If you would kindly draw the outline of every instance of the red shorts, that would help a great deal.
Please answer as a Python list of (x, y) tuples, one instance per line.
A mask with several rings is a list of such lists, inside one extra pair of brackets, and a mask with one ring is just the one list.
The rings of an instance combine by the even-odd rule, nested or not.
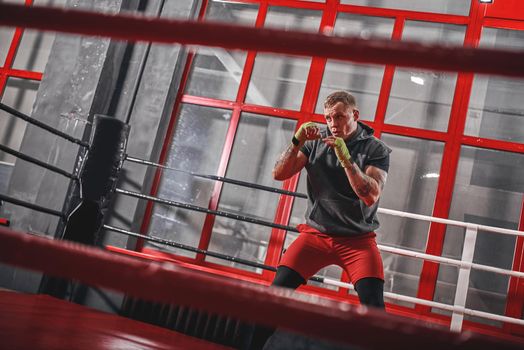
[(374, 277), (384, 280), (384, 276), (382, 260), (375, 240), (376, 234), (371, 232), (356, 237), (336, 236), (329, 236), (307, 225), (303, 224), (296, 227), (301, 231), (299, 235), (288, 248), (284, 254), (280, 262), (280, 266), (286, 266), (296, 271), (306, 280), (324, 267), (335, 264), (343, 268), (348, 275), (353, 285), (359, 280), (366, 277)]

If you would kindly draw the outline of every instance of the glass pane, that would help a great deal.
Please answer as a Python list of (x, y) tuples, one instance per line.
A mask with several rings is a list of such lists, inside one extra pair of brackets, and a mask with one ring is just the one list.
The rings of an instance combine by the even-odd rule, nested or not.
[[(420, 280), (420, 274), (422, 270), (423, 260), (411, 257), (402, 256), (397, 254), (393, 254), (386, 252), (381, 252), (382, 259), (383, 261), (385, 278), (384, 291), (407, 296), (416, 297)], [(386, 301), (394, 304), (409, 307), (414, 307), (414, 303), (385, 298)]]
[(445, 44), (462, 45), (464, 41), (466, 26), (462, 25), (458, 25), (438, 23), (417, 21), (413, 21), (407, 20), (402, 34), (402, 40), (407, 41), (414, 41), (435, 44)]
[(457, 75), (453, 73), (436, 73), (396, 68), (394, 78), (385, 118), (386, 123), (418, 128), (441, 131), (447, 131), (449, 119)]
[(311, 59), (307, 58), (297, 58), (286, 56), (262, 54), (258, 54), (255, 60), (253, 71), (246, 98), (246, 102), (253, 104), (293, 110), (299, 110), (302, 103), (303, 95), (310, 66)]
[(394, 24), (394, 19), (390, 18), (376, 17), (346, 13), (339, 13), (337, 16), (334, 29), (334, 36), (356, 36), (365, 39), (376, 38), (387, 39), (391, 38)]
[(13, 65), (13, 68), (23, 70), (43, 72), (48, 59), (53, 42), (55, 37), (55, 33), (45, 32), (26, 29), (23, 34)]
[[(68, 0), (35, 0), (33, 1), (32, 2), (33, 6), (63, 7), (64, 7), (67, 1)], [(2, 2), (9, 3), (17, 4), (20, 5), (24, 5), (27, 0), (2, 0)]]
[[(301, 58), (279, 55), (259, 54), (256, 58), (246, 98), (246, 102), (254, 104), (296, 110), (300, 109), (311, 60), (310, 58)], [(321, 12), (317, 11), (276, 7), (269, 8), (264, 26), (288, 30), (299, 30), (317, 32), (320, 24)]]
[[(425, 215), (431, 215), (433, 208), (437, 189), (444, 146), (441, 142), (419, 139), (387, 134), (383, 134), (381, 138), (393, 151), (390, 155), (390, 167), (387, 180), (379, 207)], [(379, 214), (381, 226), (378, 232), (379, 241), (383, 244), (424, 252), (427, 240), (427, 234), (429, 227), (428, 222), (389, 215)]]
[[(478, 75), (474, 79), (467, 118), (465, 134), (475, 136), (524, 143), (524, 109), (522, 105), (522, 97), (524, 93), (524, 80), (503, 77)], [(518, 31), (489, 28), (485, 28), (482, 33), (480, 46), (484, 47), (502, 49), (522, 49), (524, 45), (524, 31)]]
[[(281, 187), (281, 182), (274, 180), (272, 176), (272, 171), (275, 161), (288, 144), (294, 132), (296, 121), (246, 113), (242, 113), (226, 176), (235, 179), (272, 187)], [(272, 228), (264, 226), (221, 217), (216, 217), (209, 249), (251, 261), (263, 263), (265, 258)], [(273, 222), (280, 194), (228, 184), (224, 184), (218, 209), (231, 212), (265, 221)], [(209, 257), (206, 260), (229, 265), (256, 272), (255, 268)]]
[[(172, 141), (166, 165), (179, 169), (204, 174), (216, 174), (220, 159), (231, 114), (230, 110), (216, 109), (186, 104), (182, 107), (177, 119), (176, 131)], [(165, 205), (156, 204), (153, 212), (150, 230), (151, 235), (171, 240), (191, 246), (197, 246), (200, 239), (201, 232), (206, 214)], [(207, 208), (215, 183), (209, 180), (197, 178), (183, 172), (165, 170), (163, 174), (160, 187), (157, 196), (162, 198)], [(174, 252), (181, 255), (194, 256), (193, 253), (158, 244), (157, 248)], [(146, 244), (156, 246), (153, 242)]]
[(25, 3), (25, 0), (2, 0), (2, 2), (15, 4), (22, 5)]
[(346, 4), (394, 9), (420, 11), (425, 12), (442, 13), (446, 14), (469, 15), (470, 3), (471, 0), (442, 0), (424, 1), (402, 0), (341, 0), (341, 4)]
[[(359, 108), (361, 112), (361, 119), (366, 120), (373, 120), (376, 108), (384, 71), (384, 66), (358, 64), (328, 60), (325, 68), (324, 75), (316, 107), (316, 113), (323, 113), (323, 102), (330, 93), (336, 90), (345, 90), (349, 91), (356, 97)], [(359, 36), (365, 38), (373, 37), (390, 38), (392, 33), (394, 23), (394, 19), (373, 17), (340, 13), (337, 17), (334, 30), (335, 35), (340, 36)]]
[[(33, 106), (39, 85), (39, 82), (29, 80), (14, 78), (8, 78), (3, 97), (1, 102), (27, 115), (31, 115)], [(14, 117), (10, 114), (0, 109), (0, 143), (18, 151), (26, 128), (27, 123), (19, 118)], [(17, 159), (13, 156), (0, 151), (0, 161), (14, 163)]]
[(10, 163), (6, 162), (0, 161), (0, 193), (6, 194), (8, 192), (9, 186), (10, 176), (11, 176), (14, 165)]
[[(427, 215), (431, 215), (433, 208), (441, 165), (444, 144), (440, 142), (419, 139), (387, 134), (383, 134), (381, 138), (393, 151), (390, 155), (390, 167), (387, 180), (379, 207)], [(429, 223), (423, 221), (389, 215), (379, 214), (381, 226), (377, 231), (377, 242), (384, 245), (410, 249), (424, 253), (428, 237)], [(422, 264), (422, 260), (382, 252), (386, 279), (385, 290), (405, 295), (416, 296)], [(398, 304), (402, 304), (397, 301), (391, 301)]]
[(33, 2), (33, 6), (37, 6), (56, 7), (65, 7), (67, 2), (67, 0), (34, 0)]
[[(423, 71), (416, 69), (400, 68), (395, 71), (391, 93), (386, 113), (386, 123), (442, 131), (447, 131), (457, 76), (457, 73), (447, 73)], [(462, 44), (466, 27), (454, 25), (412, 21), (407, 21), (403, 34), (403, 40), (431, 42), (436, 43), (445, 43)]]
[(265, 21), (264, 26), (270, 28), (275, 28), (283, 30), (296, 30), (314, 32), (318, 32), (321, 18), (321, 13), (320, 11), (295, 8), (290, 8), (274, 6), (270, 6)]
[[(461, 152), (450, 212), (450, 219), (517, 230), (524, 191), (524, 155), (513, 153), (475, 148), (463, 146)], [(468, 295), (467, 306), (491, 313), (504, 314), (508, 281), (506, 276), (485, 272), (472, 270)], [(474, 262), (506, 269), (511, 269), (515, 246), (515, 237), (479, 231), (475, 247)], [(435, 299), (453, 303), (458, 273), (457, 268), (447, 267), (440, 267)], [(444, 243), (443, 256), (460, 259), (464, 243), (465, 229), (448, 226)], [(484, 323), (495, 324), (484, 319)]]
[[(15, 68), (40, 72), (44, 71), (56, 33), (51, 33), (28, 30), (25, 30), (14, 64)], [(67, 0), (33, 0), (33, 6), (60, 7), (65, 7)]]
[[(246, 52), (237, 50), (232, 51), (219, 48), (207, 47), (203, 47), (198, 49), (197, 53), (194, 59), (186, 88), (186, 93), (194, 95), (227, 100), (235, 100), (242, 75), (246, 56)], [(254, 25), (256, 18), (258, 9), (258, 5), (250, 4), (228, 3), (220, 1), (211, 1), (208, 6), (206, 17), (207, 20), (246, 25)]]

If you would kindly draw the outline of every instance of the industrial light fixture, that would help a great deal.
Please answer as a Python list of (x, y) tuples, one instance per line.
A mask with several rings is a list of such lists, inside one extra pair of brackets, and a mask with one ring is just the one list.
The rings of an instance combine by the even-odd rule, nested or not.
[(419, 85), (424, 85), (424, 79), (421, 77), (412, 75), (410, 78), (411, 82), (412, 82)]
[(440, 175), (437, 173), (429, 173), (422, 175), (421, 178), (439, 178)]

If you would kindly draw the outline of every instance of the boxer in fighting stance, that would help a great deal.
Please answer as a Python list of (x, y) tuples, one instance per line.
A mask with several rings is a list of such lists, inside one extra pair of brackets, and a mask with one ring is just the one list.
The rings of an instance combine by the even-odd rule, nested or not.
[[(344, 91), (335, 91), (327, 97), (324, 104), (324, 114), (327, 126), (321, 130), (314, 122), (303, 123), (294, 136), (290, 145), (282, 154), (274, 166), (273, 175), (276, 180), (285, 180), (300, 172), (305, 166), (307, 173), (308, 204), (305, 224), (298, 225), (299, 235), (286, 251), (281, 259), (272, 285), (294, 289), (303, 284), (321, 268), (334, 264), (342, 266), (354, 285), (362, 304), (384, 309), (383, 290), (384, 277), (382, 261), (375, 239), (375, 231), (379, 226), (376, 214), (380, 197), (385, 183), (389, 166), (389, 155), (391, 151), (384, 143), (373, 136), (373, 129), (358, 121), (359, 113), (354, 96)], [(272, 331), (267, 329), (258, 328), (255, 332), (254, 341), (252, 349), (261, 348)]]
[(297, 225), (300, 233), (296, 240), (288, 248), (279, 264), (273, 285), (291, 288), (297, 288), (323, 267), (333, 264), (342, 266), (354, 285), (362, 304), (384, 309), (383, 292), (384, 278), (382, 260), (376, 244), (374, 231), (380, 226), (376, 214), (380, 197), (385, 183), (389, 166), (389, 155), (391, 151), (384, 143), (373, 136), (373, 129), (358, 121), (359, 113), (354, 96), (344, 91), (337, 91), (330, 94), (324, 102), (324, 114), (327, 126), (321, 130), (312, 122), (303, 123), (294, 136), (291, 144), (274, 165), (273, 175), (276, 180), (287, 180), (305, 167), (307, 172), (308, 205), (305, 224)]

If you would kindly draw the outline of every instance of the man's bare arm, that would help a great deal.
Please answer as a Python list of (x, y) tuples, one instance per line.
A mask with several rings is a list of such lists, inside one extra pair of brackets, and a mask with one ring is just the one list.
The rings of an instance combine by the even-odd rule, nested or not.
[(374, 166), (367, 166), (364, 173), (353, 161), (351, 165), (345, 168), (345, 171), (350, 184), (353, 189), (358, 196), (367, 206), (371, 206), (379, 200), (387, 177), (387, 172)]
[(300, 145), (296, 146), (291, 143), (286, 150), (281, 154), (275, 165), (272, 173), (274, 179), (282, 181), (287, 179), (291, 177), (295, 174), (302, 170), (302, 169), (306, 164), (308, 159), (305, 154), (300, 151)]
[(301, 125), (293, 137), (292, 142), (284, 152), (280, 156), (275, 165), (272, 173), (275, 180), (279, 180), (282, 181), (287, 179), (299, 172), (307, 163), (308, 159), (306, 155), (299, 150), (307, 140), (314, 140), (320, 138), (320, 131), (314, 122), (306, 122)]

